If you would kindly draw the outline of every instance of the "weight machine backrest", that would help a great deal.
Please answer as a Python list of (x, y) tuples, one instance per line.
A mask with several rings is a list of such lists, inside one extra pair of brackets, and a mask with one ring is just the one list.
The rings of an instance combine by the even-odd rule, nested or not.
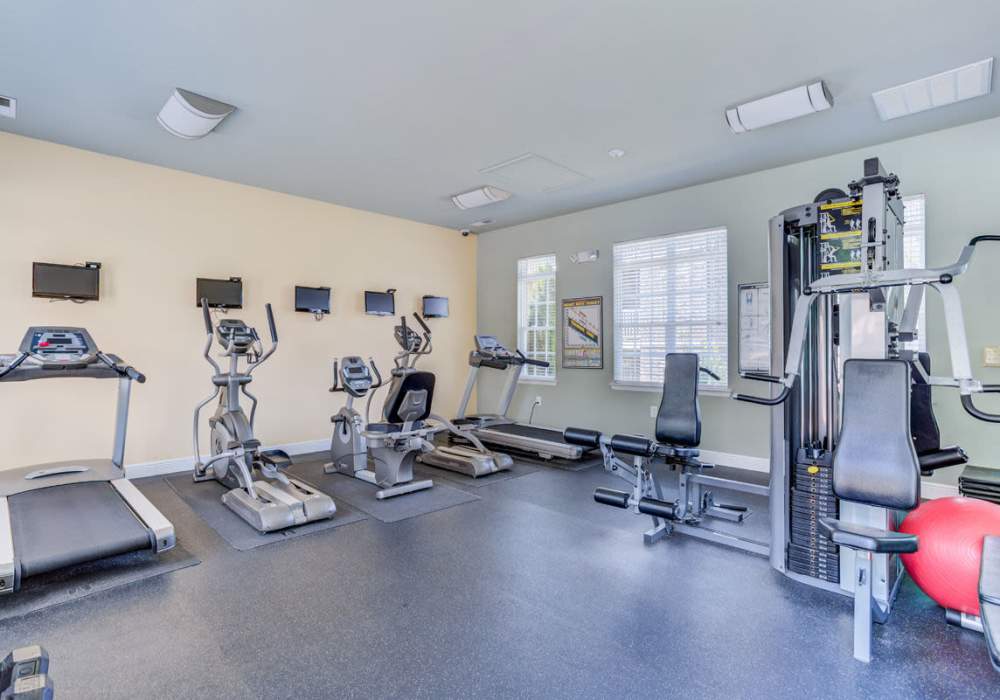
[(696, 447), (700, 444), (701, 430), (700, 407), (698, 401), (699, 363), (698, 355), (694, 353), (669, 353), (665, 359), (663, 395), (656, 420), (655, 431), (657, 442), (686, 447)]

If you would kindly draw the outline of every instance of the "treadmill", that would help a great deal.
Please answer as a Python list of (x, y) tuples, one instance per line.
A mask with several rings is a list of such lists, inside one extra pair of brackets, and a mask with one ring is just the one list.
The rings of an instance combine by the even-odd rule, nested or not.
[(171, 549), (176, 544), (173, 524), (124, 476), (123, 461), (132, 381), (145, 382), (145, 376), (122, 362), (121, 358), (101, 352), (86, 329), (71, 327), (31, 327), (26, 333), (16, 355), (0, 355), (0, 382), (81, 377), (118, 380), (118, 397), (114, 445), (111, 459), (70, 460), (0, 471), (0, 594), (9, 594), (19, 589), (23, 579), (76, 565), (134, 551), (150, 549), (157, 553)]
[[(458, 414), (454, 422), (462, 431), (470, 431), (484, 443), (535, 456), (545, 460), (556, 458), (571, 461), (579, 461), (590, 451), (582, 446), (570, 444), (564, 440), (562, 430), (517, 422), (507, 416), (517, 388), (523, 365), (548, 367), (549, 363), (528, 358), (519, 349), (512, 352), (501, 344), (494, 335), (474, 335), (475, 348), (469, 355), (469, 372)], [(479, 370), (483, 367), (505, 371), (508, 375), (501, 397), (498, 414), (467, 415), (468, 404), (477, 381)]]

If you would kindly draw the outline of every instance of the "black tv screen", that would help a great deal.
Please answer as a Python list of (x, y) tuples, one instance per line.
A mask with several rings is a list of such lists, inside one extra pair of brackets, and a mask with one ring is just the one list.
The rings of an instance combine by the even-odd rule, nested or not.
[(219, 279), (197, 278), (196, 289), (196, 303), (200, 308), (202, 299), (206, 299), (210, 308), (231, 308), (238, 309), (242, 308), (242, 278), (233, 277), (228, 279)]
[(99, 281), (100, 269), (98, 265), (79, 266), (34, 262), (32, 280), (32, 297), (85, 300), (94, 301), (99, 300)]
[(365, 291), (365, 312), (372, 315), (387, 316), (395, 315), (394, 295), (384, 292)]
[(422, 298), (423, 304), (422, 315), (427, 318), (446, 318), (449, 314), (448, 298), (444, 297), (430, 296), (425, 296)]
[(329, 287), (313, 287), (295, 286), (295, 311), (304, 312), (330, 314), (330, 299), (331, 291)]

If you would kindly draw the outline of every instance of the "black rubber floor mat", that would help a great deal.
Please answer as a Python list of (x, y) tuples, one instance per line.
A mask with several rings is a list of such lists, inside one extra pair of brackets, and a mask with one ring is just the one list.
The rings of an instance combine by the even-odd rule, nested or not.
[[(314, 522), (269, 533), (260, 533), (222, 503), (221, 496), (227, 491), (226, 487), (216, 481), (194, 482), (189, 473), (164, 478), (165, 480), (183, 501), (204, 521), (235, 549), (242, 551), (312, 533), (364, 520), (366, 516), (335, 497), (337, 509), (333, 518)], [(326, 490), (317, 485), (320, 490)]]

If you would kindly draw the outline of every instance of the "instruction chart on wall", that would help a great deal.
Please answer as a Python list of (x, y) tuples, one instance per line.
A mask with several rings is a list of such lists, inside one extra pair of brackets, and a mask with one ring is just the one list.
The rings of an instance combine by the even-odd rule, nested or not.
[(768, 283), (740, 284), (738, 288), (739, 300), (739, 374), (769, 374), (771, 369), (770, 295)]
[(603, 369), (602, 297), (585, 297), (562, 300), (563, 322), (562, 334), (563, 342), (562, 363), (564, 368)]

